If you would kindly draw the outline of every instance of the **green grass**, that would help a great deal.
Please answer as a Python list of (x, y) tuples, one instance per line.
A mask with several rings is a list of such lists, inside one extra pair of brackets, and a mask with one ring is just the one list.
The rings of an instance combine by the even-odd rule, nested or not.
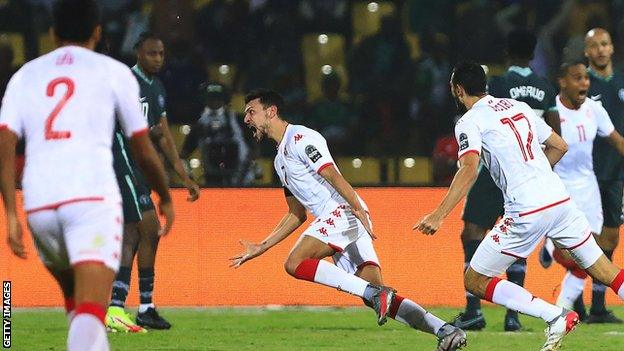
[[(392, 320), (383, 327), (377, 327), (372, 311), (354, 308), (313, 310), (302, 308), (290, 308), (283, 310), (248, 309), (163, 309), (161, 313), (175, 325), (170, 331), (152, 331), (146, 334), (108, 334), (112, 350), (321, 350), (435, 350), (436, 341), (433, 336), (412, 330)], [(13, 350), (64, 350), (67, 329), (65, 315), (59, 310), (18, 310), (13, 310)], [(506, 350), (539, 350), (544, 338), (543, 334), (544, 324), (541, 320), (525, 316), (520, 317), (525, 329), (522, 333), (504, 333), (502, 327), (504, 309), (489, 307), (484, 310), (488, 325), (482, 332), (470, 332), (467, 350), (479, 351)], [(584, 350), (619, 351), (624, 350), (624, 325), (582, 325), (564, 341), (563, 351)], [(431, 311), (446, 320), (459, 312), (455, 309), (435, 308)], [(616, 315), (624, 316), (624, 308), (615, 308)]]

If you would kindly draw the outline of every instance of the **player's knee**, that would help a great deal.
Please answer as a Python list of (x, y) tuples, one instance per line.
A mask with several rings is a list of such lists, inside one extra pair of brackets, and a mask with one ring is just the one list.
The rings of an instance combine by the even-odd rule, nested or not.
[(302, 260), (296, 258), (290, 257), (285, 261), (284, 266), (284, 268), (288, 274), (296, 278), (297, 278), (296, 271)]

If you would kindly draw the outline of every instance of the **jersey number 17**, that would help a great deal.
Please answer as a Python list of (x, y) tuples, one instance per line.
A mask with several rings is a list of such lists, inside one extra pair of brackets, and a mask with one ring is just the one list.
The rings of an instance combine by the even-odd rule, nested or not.
[[(533, 135), (530, 122), (524, 114), (520, 113), (510, 118), (503, 118), (500, 120), (502, 124), (508, 125), (514, 133), (517, 140), (525, 162), (529, 160), (533, 160), (534, 156), (531, 148), (531, 144), (533, 140)], [(519, 132), (515, 122), (522, 120), (523, 118), (526, 122), (528, 127), (528, 131), (526, 143), (523, 142), (522, 137)]]

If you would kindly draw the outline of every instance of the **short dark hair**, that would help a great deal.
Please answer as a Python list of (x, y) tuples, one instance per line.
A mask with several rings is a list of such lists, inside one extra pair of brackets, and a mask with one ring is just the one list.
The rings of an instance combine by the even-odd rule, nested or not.
[(278, 93), (276, 91), (264, 89), (257, 89), (248, 93), (245, 97), (245, 104), (258, 98), (265, 109), (271, 106), (276, 106), (279, 114), (281, 112), (284, 104), (284, 98)]
[(133, 48), (136, 50), (140, 48), (143, 44), (146, 41), (150, 39), (159, 40), (161, 40), (159, 36), (158, 36), (154, 33), (149, 31), (145, 31), (140, 34), (138, 39)]
[(535, 48), (537, 43), (537, 39), (535, 35), (531, 32), (524, 30), (514, 30), (509, 33), (507, 37), (506, 49), (509, 57), (514, 58), (530, 60), (533, 56)]
[(63, 41), (77, 42), (81, 43), (86, 42), (90, 39), (95, 29), (100, 23), (100, 18), (98, 6), (95, 0), (59, 0), (54, 4), (53, 17), (54, 29), (57, 37)]
[(583, 65), (587, 66), (584, 60), (582, 59), (577, 59), (565, 62), (564, 62), (560, 65), (557, 76), (557, 78), (562, 78), (566, 76), (568, 74), (569, 68), (579, 65)]
[(486, 90), (486, 75), (481, 65), (473, 62), (460, 62), (454, 67), (453, 72), (452, 84), (462, 86), (468, 95), (475, 96), (485, 94)]

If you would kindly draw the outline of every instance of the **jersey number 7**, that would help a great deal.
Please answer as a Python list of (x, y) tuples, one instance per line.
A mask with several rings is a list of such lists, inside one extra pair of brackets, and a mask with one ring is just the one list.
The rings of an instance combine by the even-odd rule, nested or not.
[(54, 97), (56, 88), (59, 84), (64, 84), (67, 88), (65, 93), (59, 101), (46, 120), (45, 125), (45, 140), (66, 139), (71, 137), (71, 131), (59, 131), (53, 130), (53, 125), (60, 112), (72, 96), (74, 92), (75, 85), (73, 80), (67, 77), (60, 77), (53, 80), (47, 85), (46, 94), (49, 97)]
[[(531, 144), (533, 139), (533, 135), (529, 121), (524, 114), (520, 113), (510, 118), (501, 118), (501, 123), (508, 125), (514, 133), (515, 135), (523, 155), (525, 162), (534, 159), (534, 156), (531, 148)], [(527, 123), (528, 129), (527, 140), (525, 145), (520, 134), (515, 123), (521, 120), (524, 119)]]

